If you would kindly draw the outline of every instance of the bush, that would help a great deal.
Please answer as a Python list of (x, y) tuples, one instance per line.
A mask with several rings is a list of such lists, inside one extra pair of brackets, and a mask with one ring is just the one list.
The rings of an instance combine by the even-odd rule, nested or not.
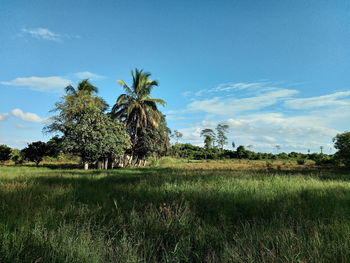
[(4, 162), (10, 160), (12, 151), (11, 148), (5, 145), (0, 145), (0, 162)]
[(304, 159), (297, 159), (297, 164), (300, 165), (304, 165), (306, 162), (306, 160)]

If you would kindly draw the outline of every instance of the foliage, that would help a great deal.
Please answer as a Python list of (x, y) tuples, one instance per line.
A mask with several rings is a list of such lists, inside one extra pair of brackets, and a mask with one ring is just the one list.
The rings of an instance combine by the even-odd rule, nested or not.
[(214, 131), (211, 129), (207, 128), (202, 130), (200, 136), (203, 136), (204, 138), (204, 146), (207, 150), (214, 147), (215, 137), (216, 136)]
[(84, 162), (93, 162), (102, 158), (109, 158), (113, 159), (122, 155), (129, 145), (129, 138), (125, 132), (122, 124), (112, 120), (109, 116), (99, 112), (91, 112), (87, 114), (81, 114), (79, 117), (79, 123), (71, 125), (66, 125), (65, 129), (66, 131), (64, 135), (64, 146), (66, 151), (80, 156)]
[(143, 129), (139, 128), (137, 141), (134, 147), (133, 152), (134, 150), (134, 155), (138, 157), (139, 159), (143, 159), (148, 156), (152, 153), (153, 157), (157, 158), (166, 154), (170, 146), (170, 142), (169, 138), (170, 130), (167, 126), (164, 114), (160, 123), (157, 128), (153, 127), (154, 126), (149, 126)]
[(47, 142), (48, 152), (48, 156), (55, 158), (56, 158), (60, 155), (59, 154), (63, 153), (64, 149), (63, 144), (64, 139), (62, 137), (54, 136)]
[(173, 130), (175, 131), (170, 135), (171, 137), (176, 139), (176, 143), (178, 143), (179, 139), (181, 139), (183, 136), (183, 134), (177, 130)]
[(50, 155), (49, 154), (49, 150), (48, 146), (45, 142), (39, 141), (31, 143), (26, 147), (27, 148), (22, 149), (21, 154), (23, 157), (23, 159), (36, 163), (36, 165), (40, 165), (38, 164), (43, 160), (44, 156)]
[(226, 133), (228, 132), (229, 126), (230, 125), (224, 124), (218, 124), (216, 128), (217, 132), (216, 139), (217, 142), (219, 147), (222, 149), (227, 143), (227, 138)]
[(334, 140), (334, 148), (338, 150), (336, 154), (335, 155), (335, 160), (336, 160), (343, 163), (347, 166), (350, 166), (350, 132), (343, 132), (345, 133), (338, 134), (334, 137), (333, 142)]
[(21, 154), (21, 150), (17, 149), (12, 149), (11, 156), (11, 160), (16, 164), (14, 165), (22, 164), (24, 162), (22, 152)]
[[(58, 111), (58, 115), (53, 118), (53, 122), (45, 128), (49, 132), (59, 132), (63, 134), (62, 144), (65, 151), (75, 154), (81, 157), (84, 163), (94, 162), (102, 158), (114, 158), (124, 154), (124, 152), (129, 145), (129, 138), (126, 134), (122, 124), (112, 120), (110, 116), (103, 113), (107, 109), (107, 104), (99, 97), (93, 94), (98, 90), (91, 85), (86, 80), (78, 84), (77, 89), (67, 88), (67, 92), (60, 102), (56, 103), (56, 107), (53, 111)], [(61, 139), (57, 138), (51, 142), (53, 145), (61, 143)]]
[(116, 102), (112, 109), (112, 115), (115, 119), (124, 123), (128, 133), (130, 136), (133, 150), (137, 147), (139, 147), (139, 136), (146, 138), (149, 133), (149, 131), (144, 134), (140, 134), (138, 133), (144, 129), (148, 129), (157, 128), (162, 121), (163, 116), (156, 105), (160, 104), (164, 106), (166, 103), (161, 99), (151, 97), (151, 92), (154, 86), (158, 86), (158, 82), (150, 79), (151, 74), (147, 72), (143, 72), (142, 70), (134, 69), (136, 70), (131, 72), (133, 81), (130, 88), (124, 81), (120, 80), (118, 81), (126, 93), (122, 94), (118, 97)]
[(306, 160), (302, 158), (298, 159), (297, 160), (297, 164), (300, 165), (304, 165), (306, 162)]
[(12, 151), (11, 148), (5, 145), (0, 145), (0, 162), (4, 162), (10, 160)]

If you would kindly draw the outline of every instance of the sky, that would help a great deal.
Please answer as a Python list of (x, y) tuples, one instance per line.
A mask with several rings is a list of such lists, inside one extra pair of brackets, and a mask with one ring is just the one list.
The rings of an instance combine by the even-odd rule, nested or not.
[(322, 145), (326, 153), (334, 152), (332, 139), (336, 134), (349, 130), (350, 108), (350, 1), (296, 0), (292, 1), (228, 0), (179, 0), (175, 1), (159, 0), (138, 0), (132, 1), (106, 0), (102, 1), (0, 0), (0, 143), (21, 149), (30, 142), (49, 139), (51, 135), (42, 133), (42, 129), (49, 121), (54, 105), (64, 93), (64, 87), (70, 84), (75, 85), (82, 79), (89, 78), (99, 89), (99, 94), (112, 106), (123, 91), (116, 81), (120, 78), (130, 84), (131, 69), (138, 68), (152, 73), (152, 78), (159, 81), (160, 85), (153, 90), (153, 97), (165, 99), (167, 107), (160, 106), (160, 110), (166, 114), (169, 127), (184, 134), (180, 141), (203, 145), (200, 131), (205, 128), (215, 128), (219, 122), (230, 125), (227, 148), (232, 148), (230, 144), (249, 146), (253, 151), (276, 152), (276, 145), (280, 145), (280, 151), (319, 152)]

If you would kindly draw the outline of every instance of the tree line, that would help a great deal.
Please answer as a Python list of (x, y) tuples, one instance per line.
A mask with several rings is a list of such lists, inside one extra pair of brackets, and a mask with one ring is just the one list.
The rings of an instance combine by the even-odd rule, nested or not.
[[(318, 155), (312, 154), (304, 155), (300, 153), (281, 153), (277, 154), (257, 153), (247, 149), (243, 146), (239, 146), (236, 150), (228, 150), (224, 148), (228, 143), (226, 135), (230, 127), (226, 124), (219, 123), (215, 130), (208, 128), (202, 130), (200, 135), (204, 141), (204, 147), (200, 147), (189, 144), (180, 144), (179, 140), (184, 135), (176, 130), (172, 133), (167, 126), (165, 115), (159, 109), (159, 105), (166, 106), (166, 101), (151, 96), (153, 88), (159, 86), (158, 82), (151, 79), (151, 73), (136, 69), (131, 72), (133, 82), (129, 86), (123, 80), (118, 81), (124, 91), (116, 100), (110, 111), (108, 111), (109, 106), (98, 94), (98, 89), (87, 79), (80, 81), (75, 89), (71, 84), (65, 88), (65, 95), (57, 102), (52, 110), (56, 115), (51, 118), (51, 122), (44, 128), (44, 132), (56, 134), (47, 142), (33, 142), (21, 151), (14, 151), (5, 145), (0, 145), (0, 163), (12, 158), (15, 163), (20, 163), (25, 160), (34, 162), (38, 165), (45, 156), (56, 157), (61, 153), (67, 153), (80, 157), (85, 170), (92, 166), (99, 169), (107, 169), (116, 167), (137, 166), (145, 166), (147, 158), (151, 156), (157, 158), (166, 155), (183, 158), (200, 159), (244, 158), (257, 160), (264, 159), (285, 159), (289, 158), (310, 159), (337, 162), (350, 166), (350, 132), (339, 134), (334, 138), (335, 148), (339, 150), (334, 156), (326, 158), (324, 154)], [(172, 136), (177, 142), (173, 145), (169, 144)], [(233, 149), (235, 149), (235, 143), (231, 142)]]

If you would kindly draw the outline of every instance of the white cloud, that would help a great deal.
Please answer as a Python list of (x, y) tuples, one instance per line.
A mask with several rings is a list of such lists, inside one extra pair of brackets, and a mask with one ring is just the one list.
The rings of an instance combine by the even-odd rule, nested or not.
[(0, 121), (3, 121), (7, 119), (8, 117), (8, 113), (0, 113)]
[(38, 114), (28, 112), (24, 112), (20, 109), (16, 108), (11, 111), (12, 116), (16, 118), (18, 118), (24, 121), (36, 123), (42, 123), (46, 120), (36, 115)]
[(25, 33), (31, 35), (29, 36), (35, 37), (39, 39), (54, 41), (58, 42), (62, 40), (62, 36), (61, 35), (50, 30), (46, 28), (43, 28), (40, 27), (36, 28), (28, 29), (24, 28), (22, 29), (22, 33)]
[[(277, 87), (267, 82), (242, 83), (224, 84), (214, 88), (186, 95), (191, 95), (191, 99), (185, 110), (170, 111), (173, 118), (180, 117), (185, 113), (187, 117), (194, 116), (206, 121), (186, 121), (187, 128), (177, 129), (184, 134), (185, 141), (201, 146), (203, 145), (203, 140), (200, 136), (200, 131), (205, 128), (215, 128), (218, 123), (226, 123), (231, 127), (228, 136), (228, 148), (233, 140), (238, 145), (253, 145), (253, 149), (257, 151), (276, 151), (275, 145), (281, 145), (281, 151), (301, 151), (306, 153), (308, 149), (319, 152), (322, 145), (330, 154), (333, 143), (332, 139), (335, 135), (348, 129), (347, 122), (350, 117), (350, 91), (339, 92), (308, 98), (292, 98), (295, 94), (300, 93), (296, 90)], [(274, 84), (279, 86), (288, 84), (282, 83)], [(192, 99), (197, 95), (205, 97)], [(210, 94), (216, 96), (209, 98)]]
[(32, 90), (44, 92), (62, 92), (66, 86), (67, 86), (72, 82), (68, 79), (63, 77), (58, 76), (44, 77), (36, 77), (35, 76), (31, 77), (17, 78), (10, 81), (4, 81), (0, 82), (3, 85), (30, 87)]
[(305, 109), (317, 108), (321, 107), (332, 106), (339, 106), (350, 105), (350, 101), (349, 98), (346, 100), (338, 100), (341, 98), (345, 98), (350, 96), (350, 91), (345, 91), (341, 92), (337, 92), (332, 94), (314, 97), (306, 98), (301, 98), (286, 100), (285, 105), (287, 108), (300, 110)]
[(21, 124), (15, 124), (15, 128), (20, 129), (28, 129), (29, 127), (25, 125)]
[(188, 106), (188, 109), (192, 111), (202, 111), (208, 113), (220, 115), (229, 115), (247, 111), (258, 110), (275, 104), (281, 100), (289, 97), (299, 92), (295, 90), (273, 88), (265, 89), (265, 92), (256, 96), (249, 97), (243, 98), (239, 98), (215, 97), (210, 99), (196, 100), (192, 101)]
[(77, 78), (82, 79), (86, 79), (97, 80), (104, 79), (105, 77), (101, 75), (93, 73), (86, 71), (84, 72), (78, 72), (74, 74)]

